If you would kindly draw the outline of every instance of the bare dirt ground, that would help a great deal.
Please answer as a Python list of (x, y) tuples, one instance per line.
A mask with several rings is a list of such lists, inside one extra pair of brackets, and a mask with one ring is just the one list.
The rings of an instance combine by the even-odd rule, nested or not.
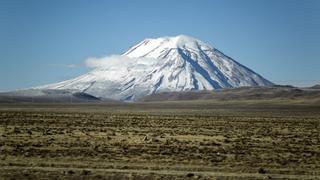
[(137, 103), (125, 104), (0, 104), (0, 179), (282, 179), (320, 179), (320, 106), (285, 102), (242, 102), (214, 103), (207, 101), (198, 101), (194, 102)]

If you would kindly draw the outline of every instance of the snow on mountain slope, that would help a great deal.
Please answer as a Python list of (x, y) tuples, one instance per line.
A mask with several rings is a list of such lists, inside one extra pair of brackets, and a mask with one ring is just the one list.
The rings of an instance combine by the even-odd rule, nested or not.
[(99, 97), (110, 98), (118, 100), (133, 100), (140, 97), (154, 93), (168, 91), (210, 90), (223, 88), (227, 88), (245, 86), (268, 86), (273, 84), (256, 73), (235, 61), (218, 50), (203, 42), (194, 38), (183, 35), (173, 37), (165, 37), (154, 39), (146, 39), (131, 48), (126, 52), (117, 58), (115, 58), (104, 66), (98, 67), (88, 73), (73, 79), (54, 84), (38, 87), (46, 89), (69, 89), (84, 92)]

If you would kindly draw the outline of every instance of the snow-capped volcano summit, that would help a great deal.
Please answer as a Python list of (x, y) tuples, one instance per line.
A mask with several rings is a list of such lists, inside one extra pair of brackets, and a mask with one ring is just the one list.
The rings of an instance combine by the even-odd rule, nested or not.
[(203, 42), (192, 37), (183, 35), (172, 37), (164, 37), (153, 39), (146, 39), (131, 48), (122, 55), (104, 59), (104, 65), (96, 67), (95, 69), (88, 73), (73, 79), (54, 84), (43, 86), (38, 88), (51, 89), (70, 89), (87, 93), (97, 97), (101, 97), (122, 100), (133, 100), (140, 97), (154, 93), (168, 91), (208, 90), (245, 86), (268, 86), (273, 84), (256, 73), (235, 61), (218, 50)]
[(154, 39), (146, 39), (138, 44), (129, 49), (128, 51), (123, 54), (130, 57), (145, 57), (145, 56), (149, 57), (158, 58), (161, 54), (165, 54), (164, 52), (165, 50), (176, 49), (186, 49), (190, 50), (197, 51), (200, 49), (207, 50), (212, 49), (208, 44), (204, 43), (199, 40), (195, 39), (195, 38), (184, 35), (177, 35), (179, 36), (171, 37), (165, 37)]

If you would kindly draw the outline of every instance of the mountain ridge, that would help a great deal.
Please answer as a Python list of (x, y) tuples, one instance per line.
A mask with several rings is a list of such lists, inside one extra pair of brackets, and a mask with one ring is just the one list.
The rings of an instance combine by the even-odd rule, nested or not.
[(155, 93), (162, 92), (180, 91), (201, 90), (208, 90), (246, 86), (269, 86), (274, 84), (255, 72), (222, 53), (222, 52), (199, 40), (185, 35), (180, 35), (172, 37), (164, 37), (152, 39), (148, 38), (133, 46), (115, 60), (115, 63), (100, 67), (97, 67), (93, 70), (85, 74), (69, 80), (36, 88), (49, 89), (69, 89), (90, 94), (96, 97), (109, 98), (117, 100), (132, 101), (138, 98)]
[(265, 100), (279, 100), (292, 101), (297, 100), (303, 102), (317, 102), (319, 105), (320, 99), (320, 89), (313, 89), (312, 87), (304, 88), (299, 88), (291, 86), (275, 85), (276, 86), (260, 87), (243, 87), (223, 89), (208, 91), (204, 90), (200, 91), (176, 92), (165, 92), (154, 94), (148, 95), (140, 98), (136, 101), (143, 102), (149, 102), (172, 101), (183, 101), (204, 100), (221, 102), (226, 101), (243, 101), (252, 100), (256, 101)]

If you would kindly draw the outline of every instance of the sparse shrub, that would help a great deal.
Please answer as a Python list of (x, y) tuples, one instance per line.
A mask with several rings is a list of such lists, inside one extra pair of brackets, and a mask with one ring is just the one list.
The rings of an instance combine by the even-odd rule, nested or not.
[(81, 174), (84, 175), (90, 175), (91, 173), (91, 171), (87, 170), (82, 170)]
[(261, 166), (258, 171), (259, 174), (265, 174), (266, 172)]
[(75, 172), (71, 170), (68, 170), (67, 173), (70, 174), (75, 174)]
[(194, 173), (189, 173), (188, 172), (187, 177), (189, 177), (189, 178), (194, 176)]
[(21, 133), (21, 132), (20, 128), (14, 127), (13, 132), (13, 133), (18, 134), (16, 133)]

